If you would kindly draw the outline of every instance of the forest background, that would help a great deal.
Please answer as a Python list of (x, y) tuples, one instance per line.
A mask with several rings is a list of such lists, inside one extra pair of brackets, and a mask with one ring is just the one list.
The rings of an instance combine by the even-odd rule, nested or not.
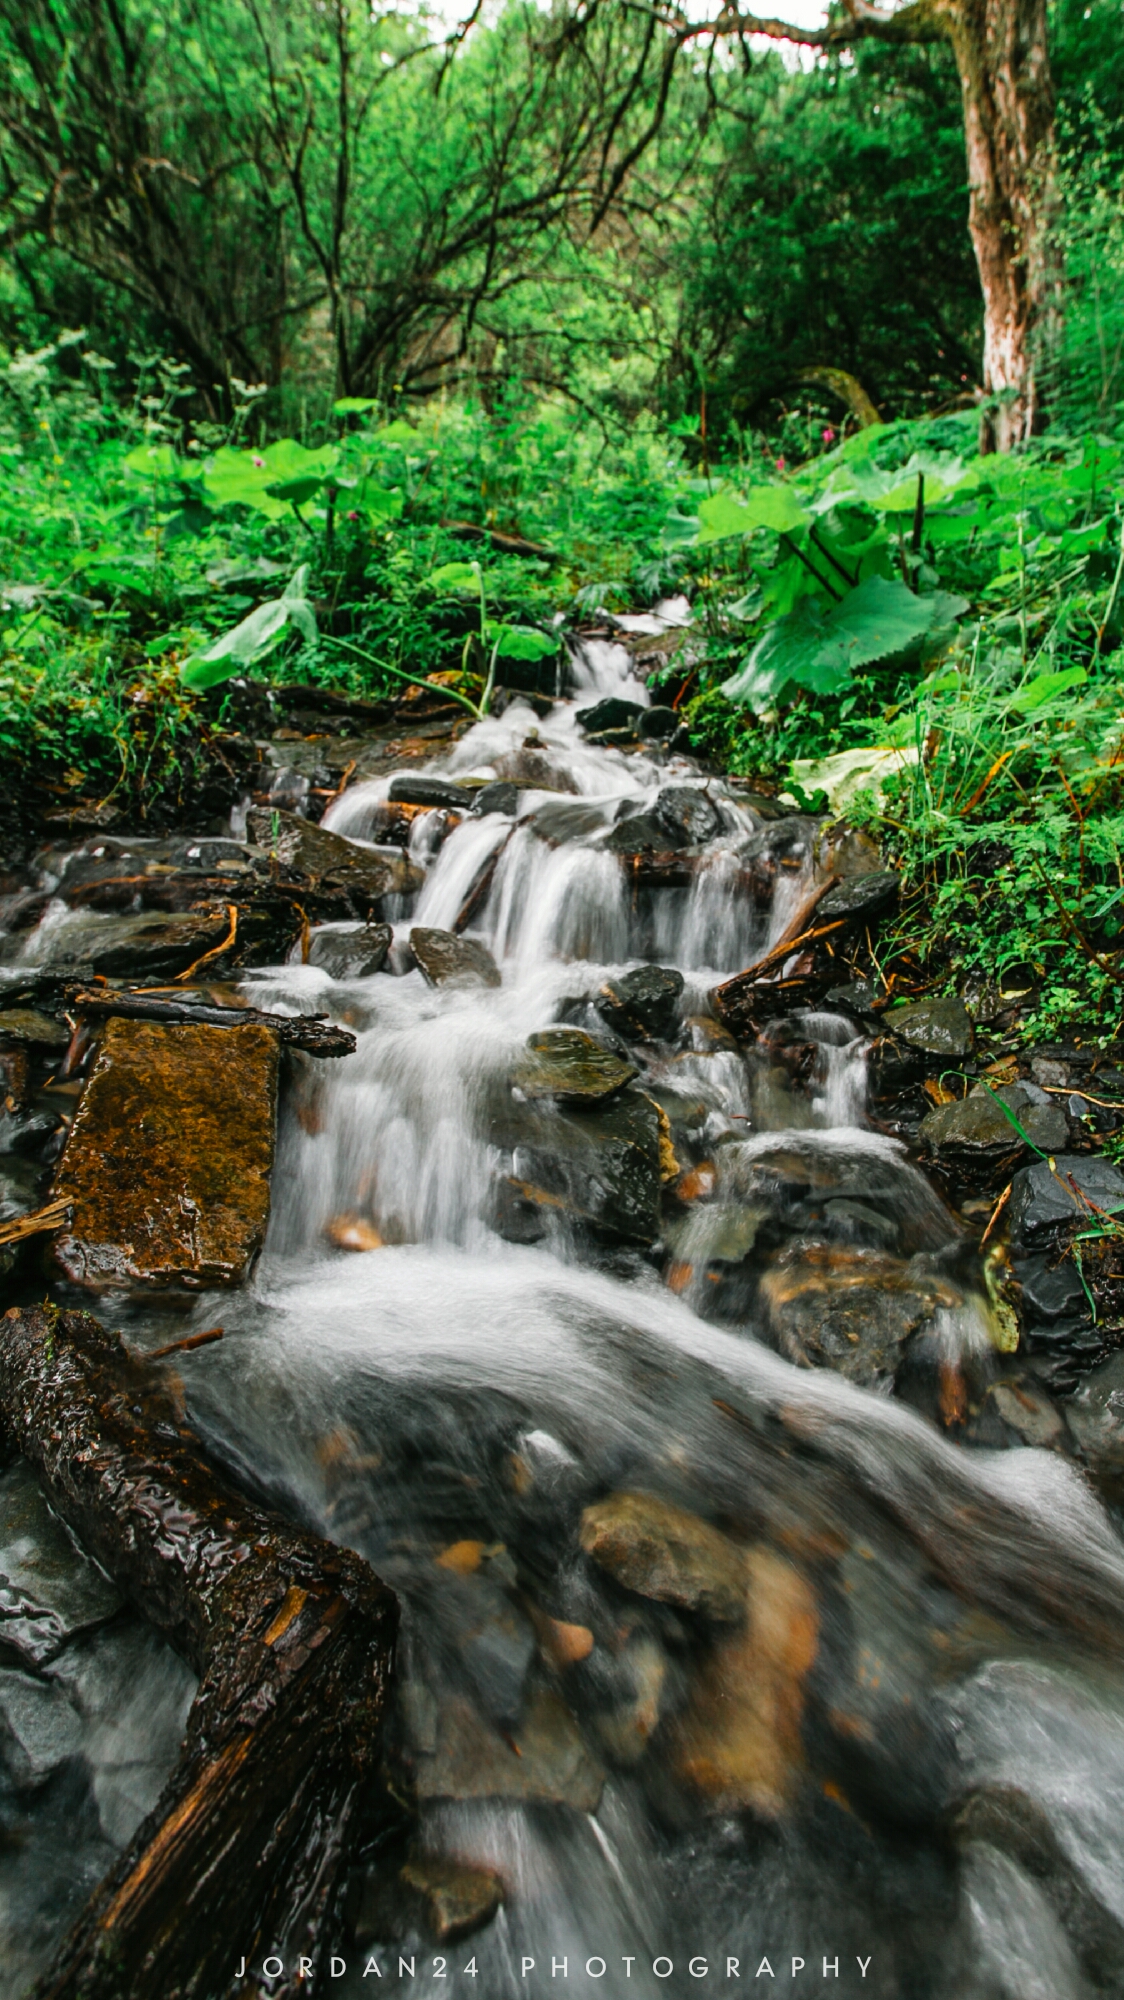
[[(564, 630), (684, 590), (695, 608), (691, 636), (653, 688), (684, 717), (699, 751), (825, 811), (873, 749), (908, 751), (898, 778), (847, 794), (918, 887), (899, 941), (949, 979), (976, 965), (1026, 980), (1051, 1023), (1091, 1010), (1114, 1026), (1124, 889), (1119, 680), (1124, 491), (1124, 19), (1119, 0), (922, 0), (882, 15), (861, 0), (821, 18), (802, 49), (725, 10), (710, 21), (622, 0), (480, 10), (460, 22), (327, 0), (0, 0), (0, 746), (12, 783), (164, 820), (187, 800), (200, 757), (231, 723), (237, 682), (307, 680), (377, 695), (438, 670), (469, 707), (487, 702), (487, 665), (556, 654)], [(1034, 77), (1021, 200), (991, 233), (1005, 271), (990, 274), (973, 131), (1002, 98), (1002, 36)], [(994, 303), (1007, 279), (1035, 296), (1020, 331), (1033, 397), (1001, 375)], [(550, 561), (512, 553), (503, 535), (546, 546)], [(467, 555), (451, 521), (489, 531)], [(997, 898), (994, 928), (978, 918), (983, 881)], [(973, 95), (972, 29), (989, 88)]]

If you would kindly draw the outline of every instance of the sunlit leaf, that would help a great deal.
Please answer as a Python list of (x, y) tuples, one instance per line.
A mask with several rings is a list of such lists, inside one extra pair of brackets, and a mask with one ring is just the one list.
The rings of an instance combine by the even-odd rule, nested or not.
[(778, 484), (754, 488), (744, 502), (727, 488), (703, 500), (699, 507), (699, 544), (703, 545), (733, 536), (748, 534), (762, 528), (778, 533), (791, 532), (808, 524), (809, 518), (789, 486)]
[(904, 652), (922, 638), (946, 627), (967, 609), (967, 601), (942, 592), (916, 597), (902, 582), (873, 575), (830, 606), (821, 598), (807, 598), (766, 630), (740, 671), (723, 684), (722, 690), (731, 701), (757, 704), (776, 698), (790, 683), (824, 695), (838, 692), (849, 681), (855, 669)]

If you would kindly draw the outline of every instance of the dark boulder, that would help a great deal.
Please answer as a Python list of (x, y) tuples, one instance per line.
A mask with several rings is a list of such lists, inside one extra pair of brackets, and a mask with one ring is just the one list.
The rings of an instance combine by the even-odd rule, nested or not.
[(722, 814), (704, 789), (685, 785), (665, 787), (658, 795), (653, 809), (656, 819), (666, 829), (675, 847), (703, 845), (722, 831)]
[(306, 878), (315, 887), (338, 892), (358, 909), (369, 910), (386, 896), (412, 894), (422, 885), (423, 873), (399, 848), (373, 850), (277, 808), (260, 808), (248, 813), (247, 827), (253, 840), (285, 867)]
[(1084, 1221), (1091, 1212), (1081, 1199), (1112, 1214), (1124, 1211), (1124, 1174), (1104, 1157), (1057, 1154), (1053, 1172), (1045, 1161), (1038, 1161), (1020, 1170), (1013, 1179), (1009, 1210), (1009, 1229), (1013, 1246), (1027, 1248), (1052, 1238), (1078, 1220)]
[(596, 1007), (612, 1028), (626, 1039), (671, 1038), (676, 1031), (680, 998), (684, 987), (683, 975), (677, 969), (643, 965), (628, 974), (607, 980), (594, 1000)]
[[(972, 1021), (962, 1001), (953, 997), (912, 1003), (883, 1016), (885, 1027), (910, 1046), (928, 1055), (953, 1062), (964, 1059), (970, 1052), (973, 1044)], [(831, 897), (827, 896), (818, 907), (817, 916), (824, 915)], [(862, 886), (878, 879), (870, 876), (857, 878), (856, 886)], [(849, 890), (853, 885), (848, 882), (830, 894), (835, 896), (843, 889)]]
[(381, 922), (356, 927), (323, 929), (313, 934), (309, 947), (309, 962), (327, 972), (335, 979), (343, 980), (367, 977), (380, 971), (386, 959), (393, 937), (391, 927)]
[(513, 782), (498, 780), (484, 785), (477, 790), (471, 810), (475, 816), (483, 816), (492, 813), (514, 816), (518, 809), (522, 788)]
[(679, 728), (679, 718), (674, 709), (659, 704), (641, 712), (637, 725), (637, 732), (643, 741), (663, 741), (674, 737)]
[(581, 728), (588, 734), (598, 734), (612, 730), (634, 730), (640, 718), (645, 712), (641, 705), (618, 697), (610, 696), (585, 709), (578, 710), (576, 718)]
[(839, 919), (872, 922), (887, 914), (897, 903), (900, 885), (898, 875), (885, 871), (855, 875), (842, 881), (822, 898), (816, 909), (816, 921), (830, 922)]

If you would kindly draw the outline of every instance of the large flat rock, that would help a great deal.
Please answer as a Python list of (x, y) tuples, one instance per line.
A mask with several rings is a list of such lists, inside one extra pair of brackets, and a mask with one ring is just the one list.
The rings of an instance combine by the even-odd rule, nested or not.
[(271, 1028), (255, 1024), (230, 1028), (195, 1025), (172, 1026), (110, 1018), (55, 1178), (53, 1195), (72, 1202), (71, 1221), (56, 1240), (54, 1256), (68, 1279), (89, 1289), (230, 1286), (245, 1281), (262, 1246), (268, 1221), (276, 1116), (278, 1040)]

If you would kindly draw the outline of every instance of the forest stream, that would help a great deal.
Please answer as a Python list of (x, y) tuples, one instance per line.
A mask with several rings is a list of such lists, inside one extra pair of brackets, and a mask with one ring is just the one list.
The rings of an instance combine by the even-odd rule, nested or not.
[[(517, 699), (424, 765), (425, 779), (492, 786), (476, 814), (418, 810), (407, 847), (423, 886), (383, 904), (394, 934), (378, 972), (348, 966), (345, 923), (314, 930), (322, 948), (241, 974), (240, 999), (275, 1014), (328, 1014), (355, 1031), (356, 1053), (326, 1065), (299, 1055), (283, 1096), (267, 1243), (250, 1282), (217, 1298), (104, 1291), (92, 1309), (140, 1354), (222, 1322), (223, 1336), (180, 1358), (187, 1412), (214, 1457), (268, 1504), (362, 1556), (399, 1597), (403, 1621), (370, 1844), (350, 1881), (325, 1991), (500, 2000), (546, 1990), (653, 1997), (782, 1985), (908, 2000), (1060, 2000), (1124, 1992), (1124, 1551), (1111, 1517), (1067, 1456), (982, 1430), (958, 1442), (940, 1423), (940, 1394), (959, 1382), (979, 1407), (1003, 1364), (977, 1239), (867, 1107), (868, 1028), (843, 1002), (780, 1016), (750, 1045), (720, 1025), (708, 996), (783, 938), (823, 867), (812, 818), (766, 818), (686, 757), (589, 742), (576, 711), (608, 695), (648, 703), (621, 647), (589, 640), (577, 661), (585, 687), (541, 716)], [(20, 1461), (0, 1475), (7, 1623), (0, 1692), (11, 1740), (0, 1864), (2, 1992), (24, 1994), (169, 1772), (194, 1686), (190, 1671), (74, 1549)], [(621, 860), (621, 824), (654, 814), (690, 863), (680, 878), (639, 886)], [(394, 772), (350, 784), (327, 808), (326, 829), (378, 848)], [(44, 954), (114, 919), (51, 902), (6, 967), (9, 982)], [(53, 1576), (72, 1613), (36, 1653), (16, 1596)], [(229, 1938), (231, 1985), (248, 1946)]]

